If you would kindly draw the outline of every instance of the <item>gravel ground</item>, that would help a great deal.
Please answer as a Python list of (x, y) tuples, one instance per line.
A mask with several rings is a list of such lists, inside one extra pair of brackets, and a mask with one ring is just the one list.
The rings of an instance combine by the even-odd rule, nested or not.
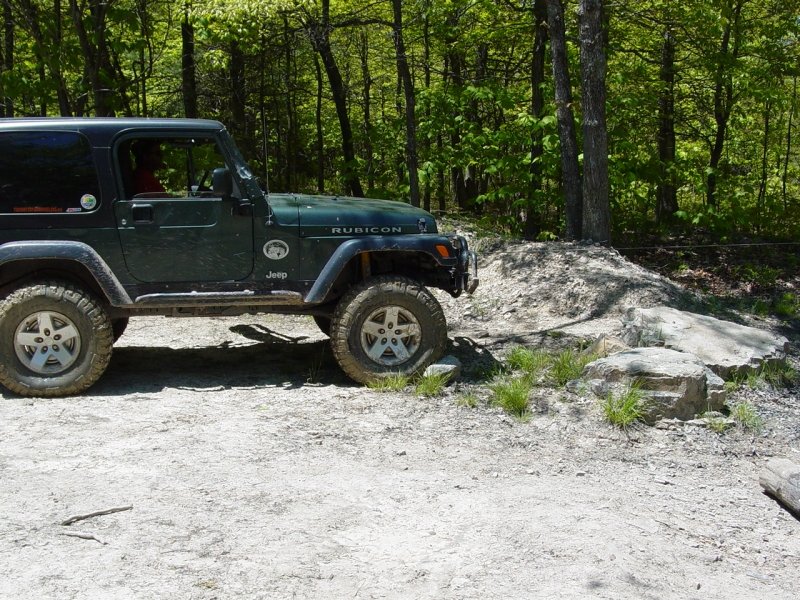
[[(686, 294), (676, 285), (600, 248), (495, 242), (482, 248), (482, 284), (474, 297), (445, 302), (453, 351), (465, 363), (465, 378), (438, 398), (419, 398), (410, 391), (384, 394), (351, 383), (336, 368), (324, 338), (310, 319), (269, 316), (216, 319), (138, 318), (119, 341), (109, 371), (85, 396), (62, 399), (23, 399), (3, 393), (0, 417), (0, 598), (637, 598), (795, 598), (800, 596), (800, 522), (761, 492), (757, 476), (767, 457), (778, 455), (800, 462), (800, 403), (796, 389), (741, 388), (730, 402), (750, 401), (766, 422), (759, 435), (736, 427), (721, 435), (703, 427), (673, 423), (621, 432), (603, 423), (596, 400), (547, 387), (535, 390), (533, 417), (523, 424), (491, 406), (480, 376), (501, 362), (510, 344), (521, 342), (557, 347), (613, 329), (626, 306), (676, 302)], [(71, 516), (123, 505), (133, 509), (61, 526)], [(479, 398), (476, 408), (460, 406), (466, 392)], [(95, 535), (100, 541), (63, 535), (77, 531)]]

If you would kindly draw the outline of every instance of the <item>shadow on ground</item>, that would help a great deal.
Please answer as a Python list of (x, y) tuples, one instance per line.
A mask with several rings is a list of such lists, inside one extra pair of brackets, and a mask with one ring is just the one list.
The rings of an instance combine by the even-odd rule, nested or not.
[(92, 387), (91, 393), (98, 396), (157, 391), (167, 388), (219, 389), (246, 387), (279, 387), (285, 389), (296, 389), (310, 384), (325, 383), (349, 387), (356, 385), (342, 373), (332, 356), (327, 340), (306, 341), (308, 336), (293, 337), (274, 332), (263, 326), (237, 325), (230, 330), (255, 343), (244, 345), (234, 344), (229, 340), (217, 346), (189, 348), (173, 348), (160, 346), (144, 347), (130, 347), (122, 346), (115, 348), (109, 368), (97, 384)]

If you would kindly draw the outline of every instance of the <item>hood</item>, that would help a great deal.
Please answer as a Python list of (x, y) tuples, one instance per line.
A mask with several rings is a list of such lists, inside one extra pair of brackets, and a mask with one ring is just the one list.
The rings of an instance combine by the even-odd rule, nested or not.
[(437, 229), (434, 217), (428, 212), (399, 201), (343, 197), (296, 195), (301, 235), (308, 237), (317, 236), (397, 235), (402, 234), (436, 233)]

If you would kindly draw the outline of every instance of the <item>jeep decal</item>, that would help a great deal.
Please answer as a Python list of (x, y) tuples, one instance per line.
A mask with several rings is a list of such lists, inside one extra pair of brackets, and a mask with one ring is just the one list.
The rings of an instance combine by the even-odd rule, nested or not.
[(285, 258), (289, 253), (289, 247), (287, 243), (281, 240), (270, 240), (263, 245), (263, 252), (266, 257), (271, 260), (279, 260)]

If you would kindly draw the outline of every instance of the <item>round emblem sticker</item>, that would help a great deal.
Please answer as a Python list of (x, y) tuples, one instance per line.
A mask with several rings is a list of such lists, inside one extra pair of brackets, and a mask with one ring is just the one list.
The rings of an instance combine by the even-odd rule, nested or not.
[(264, 245), (263, 250), (264, 255), (269, 259), (274, 260), (279, 260), (285, 258), (289, 252), (289, 248), (287, 244), (281, 240), (270, 240)]
[(90, 194), (84, 194), (80, 200), (80, 204), (83, 209), (87, 210), (91, 210), (95, 208), (97, 204), (97, 200), (96, 197)]

